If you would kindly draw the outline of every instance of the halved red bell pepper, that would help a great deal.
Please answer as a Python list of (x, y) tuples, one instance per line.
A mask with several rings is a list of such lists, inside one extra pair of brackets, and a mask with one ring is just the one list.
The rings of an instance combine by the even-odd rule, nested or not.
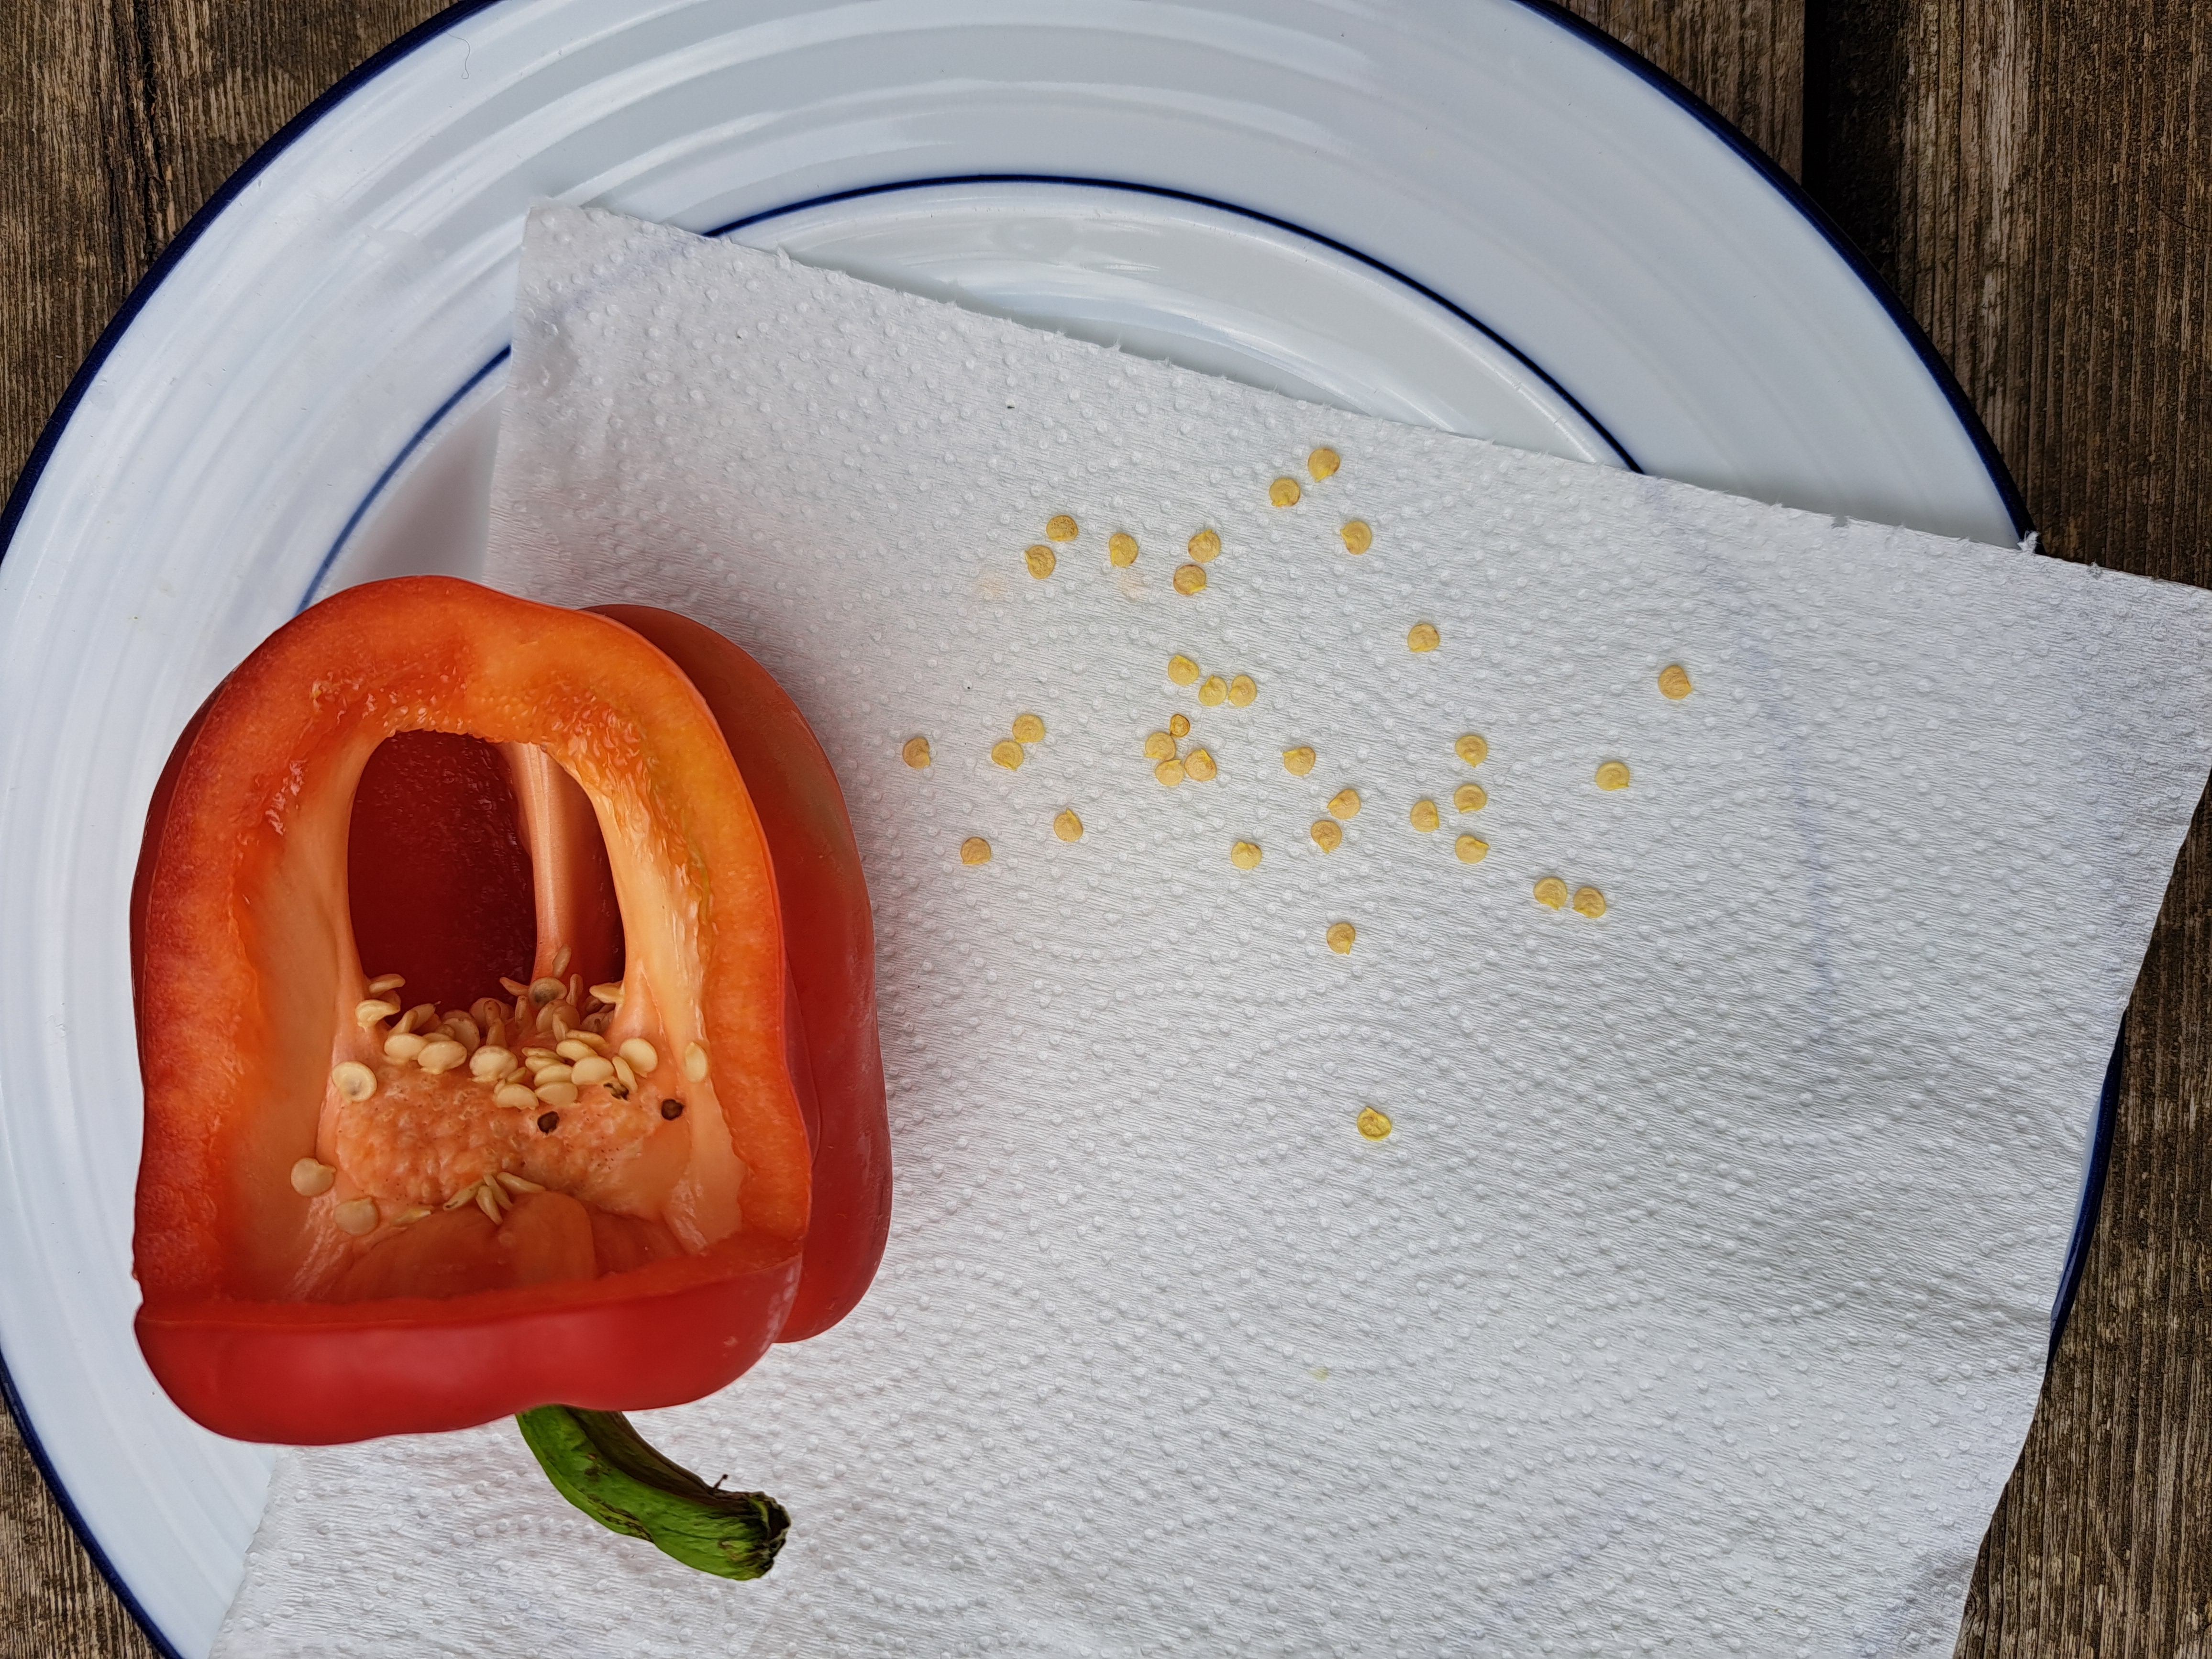
[[(866, 1288), (888, 1228), (889, 1168), (866, 894), (835, 776), (794, 707), (755, 662), (714, 635), (661, 612), (602, 616), (535, 605), (446, 578), (408, 578), (342, 592), (281, 629), (222, 685), (179, 743), (150, 812), (133, 908), (139, 1036), (148, 1104), (135, 1244), (141, 1347), (171, 1398), (207, 1427), (243, 1438), (308, 1444), (460, 1427), (552, 1402), (612, 1412), (684, 1402), (727, 1383), (767, 1349), (834, 1324)], [(404, 958), (415, 995), (356, 951), (357, 936)]]

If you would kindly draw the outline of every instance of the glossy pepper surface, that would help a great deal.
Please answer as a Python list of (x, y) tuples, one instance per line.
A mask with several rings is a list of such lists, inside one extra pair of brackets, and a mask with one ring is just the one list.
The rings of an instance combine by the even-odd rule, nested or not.
[(715, 635), (658, 611), (610, 617), (535, 605), (447, 578), (407, 578), (344, 592), (280, 629), (220, 687), (176, 747), (152, 808), (132, 908), (138, 1027), (147, 1107), (135, 1243), (141, 1347), (172, 1399), (207, 1427), (243, 1438), (307, 1444), (459, 1427), (553, 1402), (607, 1412), (682, 1403), (730, 1382), (775, 1342), (827, 1328), (866, 1290), (887, 1228), (890, 1179), (866, 891), (835, 777), (797, 711), (757, 663)]

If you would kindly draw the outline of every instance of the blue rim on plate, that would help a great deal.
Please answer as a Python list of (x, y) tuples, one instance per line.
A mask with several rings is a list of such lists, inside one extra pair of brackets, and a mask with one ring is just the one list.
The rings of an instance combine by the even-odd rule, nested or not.
[[(398, 63), (498, 1), (456, 0), (448, 9), (395, 40), (341, 78), (284, 125), (221, 185), (163, 251), (104, 329), (61, 397), (27, 457), (0, 514), (0, 558), (4, 558), (48, 460), (88, 388), (144, 305), (198, 240), (255, 178), (331, 112)], [(1844, 232), (1802, 187), (1708, 104), (1669, 76), (1551, 0), (1514, 0), (1638, 76), (1717, 137), (1814, 228), (1876, 301), (1918, 358), (1968, 436), (2022, 540), (2034, 532), (2026, 502), (1989, 434), (1948, 367), (1902, 302)], [(2126, 1043), (2124, 1022), (2106, 1076), (2089, 1150), (2082, 1194), (2051, 1319), (2051, 1351), (2055, 1352), (2081, 1281), (2108, 1170)], [(0, 1392), (40, 1472), (97, 1568), (160, 1652), (172, 1659), (183, 1656), (151, 1620), (88, 1529), (40, 1441), (0, 1353)], [(1632, 469), (1642, 470), (1600, 422), (1536, 363), (1465, 311), (1367, 255), (1270, 216), (1184, 192), (1154, 189), (1152, 192), (1229, 209), (1308, 237), (1384, 271), (1449, 309), (1522, 361), (1571, 404)], [(428, 434), (506, 357), (501, 351), (472, 374), (401, 448), (356, 509), (316, 573), (318, 586), (372, 503)], [(720, 227), (717, 234), (814, 203), (809, 201)], [(903, 181), (877, 189), (911, 188), (941, 180)], [(1150, 190), (1101, 179), (1061, 181)], [(815, 199), (824, 201), (872, 192), (850, 190)]]

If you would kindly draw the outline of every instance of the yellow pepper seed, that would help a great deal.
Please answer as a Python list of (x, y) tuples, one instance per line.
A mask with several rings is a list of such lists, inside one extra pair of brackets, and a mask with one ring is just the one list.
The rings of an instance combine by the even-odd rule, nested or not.
[(1240, 840), (1232, 845), (1230, 856), (1232, 866), (1241, 871), (1249, 871), (1257, 867), (1262, 860), (1262, 848), (1255, 842)]
[(1330, 819), (1324, 818), (1315, 821), (1310, 830), (1310, 837), (1324, 854), (1332, 853), (1340, 847), (1345, 837), (1340, 824)]
[(1011, 739), (1002, 739), (994, 744), (990, 752), (992, 760), (999, 766), (1010, 770), (1018, 769), (1026, 758), (1025, 751), (1020, 744)]
[(1658, 676), (1658, 686), (1662, 695), (1671, 700), (1680, 701), (1690, 696), (1693, 689), (1690, 676), (1680, 664), (1668, 665)]
[(1461, 862), (1469, 864), (1479, 863), (1486, 858), (1489, 850), (1488, 843), (1471, 835), (1461, 835), (1455, 843), (1455, 855)]
[(1602, 763), (1596, 769), (1594, 781), (1601, 791), (1615, 792), (1629, 788), (1631, 782), (1631, 770), (1626, 763), (1619, 761), (1609, 761)]
[(964, 866), (977, 866), (988, 863), (993, 856), (992, 848), (987, 839), (978, 836), (973, 836), (963, 841), (960, 849), (961, 860)]
[(1154, 775), (1157, 781), (1164, 787), (1172, 787), (1179, 786), (1185, 779), (1186, 770), (1182, 762), (1171, 757), (1162, 761), (1155, 767)]
[(1486, 758), (1489, 751), (1486, 742), (1481, 736), (1468, 732), (1458, 738), (1455, 745), (1455, 751), (1460, 760), (1471, 766), (1480, 765)]
[(1156, 763), (1174, 758), (1176, 754), (1176, 742), (1168, 732), (1155, 731), (1147, 737), (1143, 751), (1146, 758)]
[(1018, 742), (1028, 744), (1042, 742), (1046, 735), (1046, 726), (1041, 717), (1032, 713), (1023, 713), (1015, 718), (1011, 726), (1012, 736)]
[(1297, 504), (1302, 498), (1302, 489), (1295, 479), (1286, 477), (1277, 477), (1270, 487), (1268, 498), (1276, 507), (1288, 507)]
[(1198, 664), (1187, 656), (1178, 653), (1170, 659), (1167, 669), (1168, 678), (1177, 686), (1188, 686), (1197, 683), (1201, 672)]
[(1438, 648), (1440, 642), (1440, 634), (1433, 624), (1425, 622), (1415, 624), (1407, 633), (1407, 641), (1409, 651), (1418, 653), (1432, 652)]
[(1221, 552), (1222, 544), (1218, 532), (1210, 528), (1201, 530), (1190, 538), (1188, 544), (1188, 551), (1191, 560), (1200, 564), (1209, 562)]
[(1200, 747), (1183, 757), (1182, 765), (1187, 776), (1193, 781), (1202, 782), (1213, 781), (1218, 775), (1218, 766), (1209, 751)]
[(1424, 799), (1414, 803), (1409, 812), (1409, 821), (1413, 828), (1424, 834), (1433, 832), (1438, 828), (1440, 819), (1437, 807), (1433, 800)]
[(1357, 817), (1364, 803), (1355, 788), (1346, 787), (1337, 793), (1328, 804), (1328, 811), (1337, 818), (1346, 820)]
[(1240, 674), (1229, 682), (1228, 702), (1231, 706), (1238, 708), (1249, 707), (1256, 700), (1258, 690), (1255, 681), (1249, 675)]
[(1341, 527), (1340, 534), (1347, 553), (1356, 556), (1363, 555), (1371, 548), (1373, 542), (1373, 533), (1370, 526), (1362, 520), (1347, 520)]
[(1470, 782), (1461, 786), (1455, 791), (1453, 800), (1455, 810), (1462, 813), (1483, 810), (1487, 805), (1487, 793), (1480, 785)]
[(1207, 580), (1205, 570), (1198, 564), (1189, 563), (1176, 568), (1172, 578), (1172, 585), (1176, 592), (1187, 597), (1194, 595), (1206, 587)]
[(1191, 723), (1188, 716), (1179, 712), (1171, 716), (1167, 727), (1167, 732), (1172, 738), (1178, 739), (1188, 736), (1191, 729)]
[(1134, 564), (1139, 555), (1139, 544), (1135, 537), (1125, 532), (1115, 532), (1109, 538), (1109, 562), (1116, 568), (1127, 568)]
[(1066, 543), (1076, 539), (1079, 532), (1077, 522), (1070, 514), (1056, 514), (1047, 523), (1046, 534), (1049, 540), (1059, 543)]
[(917, 736), (907, 741), (902, 747), (901, 753), (904, 763), (910, 768), (917, 770), (927, 769), (932, 765), (932, 753), (927, 737)]
[(1081, 841), (1085, 832), (1084, 825), (1076, 812), (1071, 808), (1063, 810), (1054, 818), (1053, 828), (1055, 835), (1062, 842), (1073, 843)]
[(1037, 580), (1044, 580), (1053, 574), (1056, 567), (1056, 556), (1051, 547), (1041, 544), (1030, 546), (1024, 556), (1025, 562), (1030, 574)]
[(706, 1080), (709, 1069), (709, 1056), (704, 1043), (695, 1042), (687, 1046), (682, 1059), (682, 1067), (684, 1077), (690, 1082), (696, 1083)]
[(1601, 890), (1592, 886), (1585, 886), (1575, 890), (1571, 906), (1579, 915), (1594, 919), (1603, 916), (1607, 913), (1607, 904)]
[(1283, 751), (1282, 757), (1285, 770), (1294, 776), (1304, 776), (1311, 773), (1316, 764), (1317, 757), (1316, 750), (1311, 746), (1299, 746)]
[(1340, 955), (1349, 955), (1358, 937), (1355, 927), (1349, 921), (1340, 921), (1329, 927), (1326, 935), (1326, 942), (1332, 951)]
[(1308, 457), (1308, 470), (1312, 478), (1318, 482), (1334, 476), (1340, 467), (1341, 459), (1336, 451), (1325, 447), (1314, 449)]
[(1564, 908), (1568, 901), (1568, 888), (1563, 880), (1555, 877), (1547, 877), (1536, 881), (1534, 890), (1534, 897), (1538, 903), (1556, 910)]
[(1198, 700), (1203, 707), (1218, 707), (1228, 699), (1228, 683), (1222, 676), (1215, 674), (1208, 676), (1200, 684), (1196, 693)]
[(1379, 1141), (1389, 1138), (1393, 1131), (1393, 1121), (1388, 1115), (1371, 1107), (1364, 1107), (1358, 1114), (1356, 1123), (1359, 1133), (1368, 1139)]

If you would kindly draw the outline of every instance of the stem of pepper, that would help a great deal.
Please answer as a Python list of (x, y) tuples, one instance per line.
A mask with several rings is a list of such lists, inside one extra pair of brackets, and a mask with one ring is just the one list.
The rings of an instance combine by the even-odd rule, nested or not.
[(611, 1530), (646, 1540), (684, 1564), (714, 1575), (738, 1580), (757, 1579), (769, 1572), (788, 1531), (789, 1516), (777, 1501), (763, 1493), (724, 1492), (709, 1486), (648, 1444), (622, 1413), (550, 1405), (522, 1413), (515, 1419), (524, 1440), (556, 1488), (574, 1505)]

